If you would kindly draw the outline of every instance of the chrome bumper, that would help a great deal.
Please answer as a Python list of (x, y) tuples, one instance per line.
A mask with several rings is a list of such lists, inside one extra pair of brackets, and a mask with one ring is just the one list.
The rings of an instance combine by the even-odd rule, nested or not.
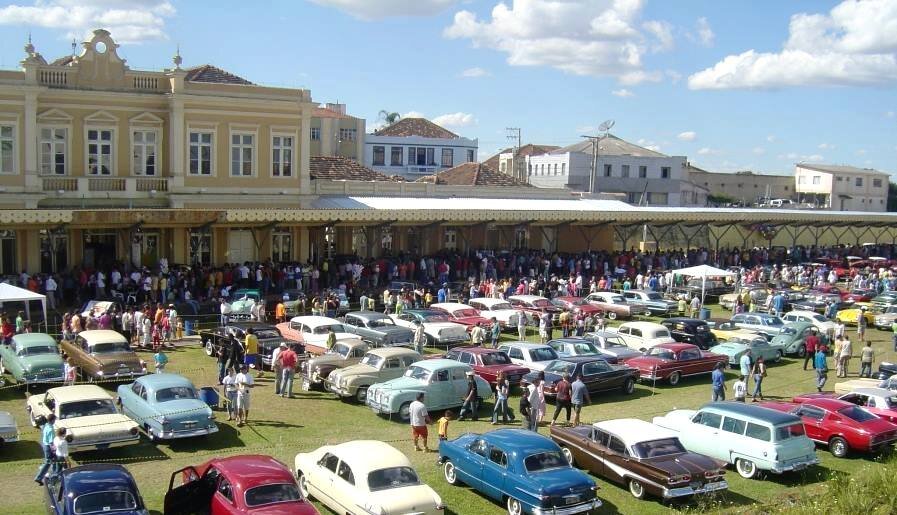
[(78, 452), (92, 450), (102, 450), (110, 448), (122, 447), (133, 444), (139, 443), (140, 437), (139, 433), (132, 436), (129, 434), (127, 439), (116, 440), (105, 442), (90, 442), (80, 443), (76, 441), (71, 442), (69, 445), (70, 452)]
[(588, 502), (566, 507), (543, 508), (539, 507), (533, 508), (533, 515), (569, 515), (587, 512), (599, 508), (603, 503), (597, 498), (596, 498)]
[(334, 383), (330, 381), (324, 381), (325, 389), (341, 397), (347, 397), (355, 395), (346, 388), (341, 388)]
[(770, 470), (775, 473), (780, 473), (798, 471), (808, 468), (809, 466), (818, 464), (820, 461), (815, 455), (811, 458), (803, 461), (785, 464), (774, 464)]
[(724, 480), (719, 480), (721, 481), (709, 482), (704, 484), (696, 488), (692, 486), (668, 489), (664, 489), (663, 497), (666, 499), (690, 496), (704, 494), (716, 491), (723, 490), (728, 488), (728, 483)]
[(156, 434), (157, 438), (164, 440), (168, 440), (193, 437), (209, 435), (220, 431), (216, 424), (212, 427), (208, 428), (174, 431), (169, 431)]
[(63, 374), (58, 376), (36, 378), (30, 379), (25, 378), (20, 382), (27, 385), (35, 384), (48, 383), (59, 383), (64, 382), (65, 378)]

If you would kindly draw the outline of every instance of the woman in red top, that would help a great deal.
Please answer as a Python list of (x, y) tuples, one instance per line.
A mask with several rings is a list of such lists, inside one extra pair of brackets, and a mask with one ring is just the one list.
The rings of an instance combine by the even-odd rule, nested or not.
[(0, 337), (2, 337), (2, 344), (10, 344), (15, 333), (15, 329), (14, 326), (8, 317), (3, 317), (2, 324), (0, 327)]

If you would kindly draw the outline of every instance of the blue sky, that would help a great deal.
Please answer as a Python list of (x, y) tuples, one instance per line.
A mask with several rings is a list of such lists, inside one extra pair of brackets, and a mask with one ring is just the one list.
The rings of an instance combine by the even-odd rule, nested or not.
[(123, 46), (119, 51), (133, 68), (167, 68), (178, 44), (186, 66), (211, 63), (261, 84), (311, 88), (314, 100), (347, 102), (350, 113), (367, 119), (375, 127), (380, 109), (407, 114), (420, 113), (465, 136), (479, 138), (481, 159), (508, 145), (505, 126), (522, 127), (524, 142), (564, 145), (592, 133), (604, 119), (615, 119), (614, 135), (672, 155), (686, 155), (696, 165), (715, 171), (751, 170), (787, 174), (799, 160), (872, 167), (897, 174), (897, 0), (792, 1), (526, 0), (309, 0), (256, 2), (151, 0), (24, 0), (0, 5), (0, 67), (17, 68), (29, 30), (38, 51), (49, 59), (70, 53), (72, 37), (81, 41), (91, 28), (106, 27)]

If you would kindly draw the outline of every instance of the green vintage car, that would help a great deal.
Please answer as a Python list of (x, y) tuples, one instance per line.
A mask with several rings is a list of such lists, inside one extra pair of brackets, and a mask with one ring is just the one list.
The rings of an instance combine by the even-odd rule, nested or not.
[(822, 342), (828, 339), (823, 335), (819, 334), (818, 330), (812, 323), (804, 322), (795, 322), (786, 324), (781, 333), (772, 338), (771, 343), (776, 345), (780, 345), (784, 347), (785, 354), (795, 354), (802, 359), (806, 354), (806, 346), (805, 341), (807, 336), (812, 333), (816, 333)]
[(751, 351), (751, 358), (752, 362), (762, 356), (765, 362), (777, 362), (781, 360), (785, 353), (784, 346), (780, 344), (769, 343), (763, 336), (758, 336), (752, 338), (746, 337), (734, 337), (710, 348), (709, 352), (724, 355), (728, 357), (730, 366), (735, 367), (739, 367), (741, 357), (749, 350)]
[(50, 382), (62, 382), (64, 378), (64, 362), (60, 354), (57, 342), (50, 335), (42, 333), (23, 333), (14, 336), (10, 345), (0, 345), (0, 375), (7, 372), (19, 383), (28, 384)]

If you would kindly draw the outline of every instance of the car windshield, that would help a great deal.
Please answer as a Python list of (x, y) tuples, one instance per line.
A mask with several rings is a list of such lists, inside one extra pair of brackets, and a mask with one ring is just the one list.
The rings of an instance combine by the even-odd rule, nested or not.
[(784, 325), (784, 322), (778, 317), (768, 317), (770, 318), (765, 318), (763, 319), (763, 323), (764, 325), (775, 326), (779, 326)]
[(385, 317), (383, 318), (376, 319), (368, 321), (368, 326), (372, 328), (390, 326), (395, 326), (394, 322), (391, 318)]
[(781, 334), (789, 335), (793, 335), (797, 334), (797, 330), (794, 328), (790, 327), (786, 327), (782, 329)]
[(606, 301), (609, 303), (616, 304), (625, 304), (625, 301), (623, 297), (618, 295), (612, 295), (606, 297)]
[(368, 485), (370, 491), (374, 491), (419, 485), (420, 481), (414, 469), (410, 467), (400, 466), (402, 467), (392, 467), (373, 471), (368, 474)]
[(379, 368), (380, 364), (384, 361), (384, 358), (375, 354), (371, 353), (366, 353), (361, 362), (362, 364), (370, 366), (374, 368)]
[(282, 337), (278, 331), (274, 329), (254, 329), (254, 333), (259, 340), (273, 339), (277, 339)]
[(327, 352), (333, 354), (338, 354), (344, 357), (346, 357), (350, 351), (350, 349), (346, 344), (337, 343)]
[(344, 332), (344, 327), (340, 324), (330, 324), (328, 325), (323, 325), (312, 328), (313, 334), (327, 334), (330, 328), (332, 328), (334, 332)]
[(510, 310), (514, 309), (509, 303), (505, 302), (500, 302), (502, 303), (496, 303), (486, 309), (494, 311), (501, 310)]
[(91, 354), (104, 354), (122, 352), (127, 352), (131, 350), (129, 343), (125, 341), (119, 342), (110, 342), (96, 343), (90, 346), (90, 350)]
[(850, 406), (838, 410), (838, 413), (857, 422), (865, 422), (876, 419), (879, 417), (860, 407), (854, 406)]
[(92, 400), (83, 400), (68, 402), (59, 406), (59, 418), (64, 419), (99, 415), (116, 414), (116, 409), (112, 399), (94, 399)]
[(776, 441), (786, 440), (792, 438), (804, 436), (805, 432), (803, 422), (788, 425), (776, 426), (775, 429), (775, 437)]
[(512, 363), (508, 355), (503, 352), (490, 352), (481, 354), (481, 358), (484, 365), (507, 365)]
[(671, 360), (675, 358), (674, 352), (668, 349), (660, 347), (652, 347), (646, 355), (662, 359)]
[(897, 396), (891, 396), (889, 397), (883, 397), (884, 401), (888, 408), (894, 408), (897, 404)]
[(161, 403), (175, 400), (188, 399), (197, 399), (198, 395), (195, 389), (189, 386), (178, 386), (174, 387), (160, 389), (156, 393), (156, 402)]
[(17, 355), (20, 357), (37, 355), (44, 354), (57, 354), (57, 350), (55, 346), (47, 345), (33, 345), (31, 346), (22, 348), (18, 350)]
[(588, 342), (578, 342), (576, 343), (570, 344), (568, 348), (571, 350), (571, 354), (578, 355), (583, 355), (596, 354), (599, 352), (592, 343)]
[(560, 360), (555, 360), (550, 363), (546, 366), (545, 371), (561, 375), (565, 374), (572, 375), (576, 364)]
[(421, 316), (425, 322), (448, 322), (449, 318), (445, 315), (441, 314), (433, 314), (429, 314)]
[(431, 371), (419, 366), (412, 366), (405, 372), (404, 376), (410, 378), (419, 380), (422, 382), (428, 382), (431, 375)]
[(666, 456), (676, 454), (680, 454), (686, 452), (678, 438), (672, 437), (642, 442), (635, 444), (632, 449), (636, 457), (643, 458), (648, 458)]
[(479, 316), (478, 312), (471, 308), (466, 308), (462, 309), (458, 309), (452, 314), (456, 317), (472, 317)]
[(247, 506), (251, 507), (269, 504), (287, 502), (292, 502), (301, 500), (301, 496), (297, 486), (292, 483), (281, 483), (277, 484), (269, 484), (251, 488), (245, 492), (245, 502)]
[(81, 495), (75, 498), (73, 505), (74, 514), (83, 515), (97, 513), (108, 513), (118, 511), (132, 511), (137, 509), (136, 499), (131, 492), (115, 490), (93, 492)]
[(606, 349), (617, 348), (628, 348), (619, 338), (605, 338), (603, 347)]
[(570, 301), (571, 304), (578, 306), (587, 306), (590, 304), (584, 299), (578, 299)]
[(552, 304), (546, 299), (535, 299), (537, 300), (533, 300), (531, 304), (535, 307), (539, 308), (543, 308), (552, 307)]
[(651, 300), (663, 300), (663, 298), (659, 293), (655, 292), (651, 292), (646, 294), (646, 297)]
[(549, 347), (541, 347), (529, 350), (533, 361), (547, 361), (554, 360), (558, 358), (557, 352), (553, 349)]
[(531, 455), (525, 458), (524, 463), (525, 469), (531, 473), (550, 469), (561, 468), (566, 468), (570, 466), (565, 457), (559, 451), (547, 451)]

